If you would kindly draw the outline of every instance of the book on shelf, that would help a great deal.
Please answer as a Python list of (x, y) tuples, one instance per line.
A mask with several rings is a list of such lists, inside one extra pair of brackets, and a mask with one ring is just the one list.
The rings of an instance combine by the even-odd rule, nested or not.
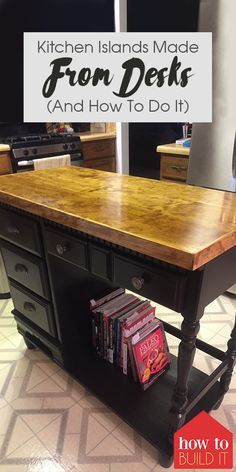
[[(123, 293), (115, 297), (106, 301), (102, 304), (98, 303), (91, 311), (92, 315), (92, 334), (93, 344), (98, 354), (107, 359), (108, 342), (109, 326), (109, 319), (113, 314), (118, 313), (124, 309), (127, 311), (127, 308), (138, 300), (136, 296), (132, 294)], [(90, 302), (90, 307), (94, 305)]]
[(133, 375), (136, 380), (136, 376), (134, 373), (134, 369), (133, 354), (131, 346), (132, 338), (138, 330), (142, 329), (142, 328), (155, 319), (155, 312), (156, 308), (151, 306), (149, 301), (149, 305), (143, 307), (140, 311), (135, 313), (135, 315), (127, 319), (124, 327), (123, 334), (122, 343), (123, 359), (123, 363), (121, 367), (123, 368), (123, 372), (126, 376), (128, 374), (130, 369), (132, 369)]
[(170, 361), (170, 357), (164, 330), (163, 325), (160, 320), (156, 319), (149, 323), (132, 337), (132, 349), (138, 378), (144, 390), (151, 386), (163, 372), (169, 367)]
[(163, 372), (167, 369), (170, 362), (170, 358), (164, 331), (163, 324), (156, 317), (156, 308), (151, 305), (150, 301), (141, 299), (132, 293), (126, 293), (124, 289), (114, 289), (112, 292), (96, 300), (90, 300), (90, 306), (92, 325), (92, 341), (97, 353), (106, 360), (120, 368), (125, 375), (132, 375), (133, 379), (140, 382), (145, 391), (159, 376)]

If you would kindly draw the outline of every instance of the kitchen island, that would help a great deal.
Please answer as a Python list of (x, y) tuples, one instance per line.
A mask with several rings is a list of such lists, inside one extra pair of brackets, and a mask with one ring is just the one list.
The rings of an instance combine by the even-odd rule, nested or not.
[[(236, 357), (236, 327), (232, 333), (226, 353), (196, 338), (205, 307), (236, 281), (236, 198), (235, 194), (91, 170), (70, 167), (4, 176), (0, 180), (0, 244), (8, 275), (14, 306), (14, 314), (19, 332), (23, 335), (29, 348), (39, 347), (73, 375), (150, 442), (161, 451), (161, 463), (168, 467), (173, 459), (173, 433), (202, 410), (209, 411), (219, 406), (229, 388)], [(172, 356), (171, 367), (145, 392), (119, 369), (97, 356), (92, 347), (89, 300), (100, 296), (117, 286), (124, 287), (180, 313), (183, 319), (181, 331), (165, 322), (165, 330), (180, 339), (178, 359)], [(192, 366), (196, 347), (222, 362), (209, 376)]]

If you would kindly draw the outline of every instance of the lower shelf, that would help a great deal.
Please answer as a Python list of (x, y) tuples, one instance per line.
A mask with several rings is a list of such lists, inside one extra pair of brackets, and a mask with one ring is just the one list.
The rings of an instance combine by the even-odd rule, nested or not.
[[(168, 414), (170, 406), (171, 398), (176, 380), (177, 366), (177, 358), (172, 356), (170, 369), (159, 378), (148, 390), (144, 392), (139, 384), (126, 376), (117, 368), (100, 358), (95, 353), (87, 352), (78, 359), (77, 366), (69, 371), (73, 375), (102, 401), (112, 409), (126, 422), (155, 447), (165, 453), (171, 458), (174, 453), (168, 447), (167, 434), (168, 436)], [(219, 391), (219, 383), (218, 381), (188, 415), (187, 422), (202, 410), (209, 412), (213, 408), (220, 396)], [(189, 386), (190, 397), (193, 392), (198, 391), (200, 386), (208, 376), (195, 368), (192, 368)]]

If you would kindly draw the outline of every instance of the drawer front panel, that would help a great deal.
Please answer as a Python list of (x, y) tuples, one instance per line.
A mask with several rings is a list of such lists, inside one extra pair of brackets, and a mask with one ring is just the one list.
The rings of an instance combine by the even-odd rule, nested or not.
[(116, 170), (116, 165), (115, 158), (109, 157), (111, 158), (105, 158), (101, 159), (91, 160), (86, 161), (86, 168), (90, 168), (100, 170), (111, 172), (115, 172)]
[(124, 258), (119, 256), (115, 256), (114, 261), (114, 282), (120, 286), (131, 290), (149, 299), (157, 302), (177, 311), (181, 311), (180, 300), (184, 290), (185, 290), (185, 277), (181, 274), (171, 274), (163, 269), (159, 268), (152, 271), (147, 266), (128, 261)]
[(166, 157), (161, 159), (161, 178), (164, 178), (174, 180), (186, 181), (187, 177), (188, 165), (189, 160), (186, 158), (180, 158)]
[(42, 300), (41, 301), (32, 295), (21, 289), (11, 282), (10, 285), (10, 289), (15, 309), (18, 311), (33, 323), (49, 334), (55, 337), (55, 330), (52, 309), (50, 305)]
[(46, 268), (44, 262), (36, 257), (19, 249), (6, 244), (7, 243), (1, 243), (1, 247), (2, 253), (4, 260), (6, 269), (8, 276), (34, 292), (39, 295), (48, 299), (49, 295), (48, 283)]
[(39, 228), (38, 223), (32, 220), (21, 215), (18, 215), (13, 212), (0, 208), (0, 237), (13, 243), (36, 254), (41, 255), (41, 247), (39, 237)]
[(100, 158), (105, 157), (114, 156), (115, 154), (115, 140), (113, 139), (106, 139), (104, 140), (100, 140), (88, 142), (84, 142), (83, 145), (83, 149), (84, 157), (85, 161), (88, 160)]
[(91, 245), (90, 248), (90, 256), (91, 270), (92, 274), (96, 275), (105, 279), (111, 279), (111, 256), (110, 251), (104, 248), (95, 245)]
[(52, 254), (84, 269), (87, 269), (88, 264), (87, 261), (87, 243), (75, 238), (65, 235), (63, 233), (50, 229), (46, 229), (46, 241), (47, 251)]

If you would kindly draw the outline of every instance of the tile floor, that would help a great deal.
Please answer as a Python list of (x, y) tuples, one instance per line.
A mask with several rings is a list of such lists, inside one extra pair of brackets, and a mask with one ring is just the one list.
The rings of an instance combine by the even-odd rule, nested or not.
[[(144, 472), (165, 470), (158, 463), (158, 453), (145, 441), (67, 374), (40, 352), (27, 350), (21, 337), (16, 330), (15, 322), (11, 314), (12, 300), (0, 301), (0, 472)], [(233, 326), (236, 299), (224, 295), (207, 307), (201, 326), (200, 337), (211, 344), (225, 350), (228, 337)], [(227, 395), (223, 405), (211, 415), (236, 433), (236, 375), (234, 375), (230, 391)], [(198, 352), (194, 364), (207, 372), (212, 371), (218, 362)], [(180, 316), (174, 312), (168, 311), (163, 307), (158, 306), (157, 310), (160, 318), (171, 321), (174, 325), (179, 326)], [(170, 350), (176, 354), (178, 342), (175, 338), (168, 336)]]

